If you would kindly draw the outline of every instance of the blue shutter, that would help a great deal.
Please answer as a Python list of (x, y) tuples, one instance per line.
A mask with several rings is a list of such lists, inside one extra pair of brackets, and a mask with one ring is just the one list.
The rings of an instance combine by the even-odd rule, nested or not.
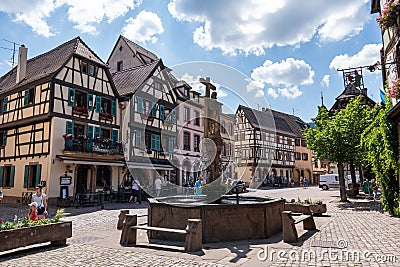
[(3, 180), (4, 176), (3, 178), (4, 174), (4, 166), (0, 166), (0, 187), (4, 186), (3, 185)]
[(7, 97), (3, 99), (3, 106), (2, 109), (3, 107), (3, 112), (6, 112), (7, 110), (7, 106), (8, 98)]
[(100, 96), (96, 96), (96, 111), (97, 113), (101, 113), (102, 112), (101, 108), (102, 110), (101, 105), (101, 98)]
[(160, 117), (159, 115), (160, 119), (160, 120), (164, 120), (164, 106), (162, 105), (160, 105), (160, 109), (159, 113), (160, 111)]
[(157, 151), (160, 151), (160, 135), (156, 135), (155, 141), (156, 141), (155, 147)]
[(141, 114), (143, 113), (143, 99), (141, 97), (137, 97), (137, 112)]
[(10, 185), (8, 186), (13, 187), (14, 187), (14, 182), (15, 170), (15, 166), (11, 166), (10, 175)]
[(36, 171), (36, 178), (35, 185), (40, 184), (41, 178), (41, 169), (42, 165), (40, 164), (35, 165), (37, 166)]
[[(66, 134), (73, 134), (74, 124), (72, 121), (66, 121)], [(65, 148), (69, 150), (70, 149), (71, 149), (73, 144), (73, 140), (65, 140)]]
[(28, 188), (29, 171), (29, 165), (25, 165), (24, 180), (24, 188)]
[(111, 114), (114, 116), (116, 116), (116, 101), (114, 100), (112, 100), (111, 105)]
[(155, 150), (155, 135), (153, 134), (151, 134), (151, 149), (154, 150)]
[(87, 107), (89, 111), (92, 111), (93, 109), (93, 105), (94, 103), (93, 98), (93, 94), (87, 94)]
[(87, 151), (92, 152), (93, 138), (93, 126), (89, 125), (88, 124), (87, 131)]
[(172, 110), (172, 119), (173, 123), (176, 123), (176, 109)]
[(28, 106), (29, 102), (29, 89), (27, 90), (25, 90), (24, 97), (24, 106)]
[(113, 146), (116, 146), (116, 144), (118, 141), (118, 130), (113, 129), (112, 131), (112, 135), (111, 135), (113, 143)]
[(169, 137), (169, 147), (168, 151), (171, 152), (173, 152), (174, 148), (174, 138), (173, 137)]
[(73, 88), (68, 88), (68, 106), (74, 106), (75, 100), (75, 89)]
[(140, 147), (141, 141), (142, 132), (140, 131), (136, 131), (135, 140), (135, 145), (136, 147)]
[(4, 131), (3, 134), (2, 146), (6, 146), (7, 136), (7, 131)]
[(154, 101), (152, 104), (152, 112), (151, 110), (152, 114), (152, 117), (155, 118), (157, 114), (157, 109), (156, 104)]
[(100, 127), (95, 127), (94, 130), (94, 138), (96, 138), (100, 137)]

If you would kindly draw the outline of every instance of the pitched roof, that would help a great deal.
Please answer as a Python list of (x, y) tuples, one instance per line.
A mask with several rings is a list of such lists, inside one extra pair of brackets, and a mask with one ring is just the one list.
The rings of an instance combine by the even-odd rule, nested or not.
[(0, 94), (6, 93), (14, 89), (43, 78), (51, 76), (61, 68), (73, 54), (79, 55), (89, 59), (99, 64), (104, 65), (104, 62), (78, 37), (75, 38), (43, 54), (37, 56), (31, 59), (27, 60), (26, 73), (26, 78), (17, 84), (16, 81), (17, 66), (0, 78)]
[(112, 74), (113, 80), (115, 85), (118, 92), (121, 96), (125, 96), (134, 93), (152, 74), (157, 66), (162, 63), (161, 59), (156, 61), (155, 61), (148, 64), (135, 67), (118, 72)]
[(240, 105), (238, 109), (242, 109), (244, 113), (249, 122), (254, 128), (258, 128), (270, 130), (275, 128), (277, 132), (296, 136), (297, 137), (302, 137), (302, 133), (303, 127), (307, 127), (305, 122), (298, 117), (277, 111), (269, 109), (265, 111), (261, 111), (253, 109)]
[[(125, 37), (121, 35), (121, 38), (125, 41), (132, 51), (141, 54), (138, 56), (145, 56), (140, 58), (145, 61), (144, 64), (147, 64), (152, 62), (153, 61), (157, 61), (159, 58), (153, 53), (141, 46), (132, 41)], [(146, 56), (147, 58), (150, 60), (146, 60)]]

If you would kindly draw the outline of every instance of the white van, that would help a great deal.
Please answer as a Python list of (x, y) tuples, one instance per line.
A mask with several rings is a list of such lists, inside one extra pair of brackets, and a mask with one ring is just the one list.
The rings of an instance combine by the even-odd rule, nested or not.
[(339, 178), (338, 174), (328, 174), (324, 175), (320, 175), (319, 188), (321, 188), (324, 190), (328, 190), (331, 188), (339, 188)]

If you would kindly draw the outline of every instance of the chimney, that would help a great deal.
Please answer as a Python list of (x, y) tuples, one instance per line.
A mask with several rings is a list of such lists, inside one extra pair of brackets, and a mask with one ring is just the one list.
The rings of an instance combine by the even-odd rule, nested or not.
[(26, 78), (26, 74), (27, 56), (27, 51), (28, 49), (23, 45), (22, 44), (19, 48), (18, 58), (18, 62), (16, 79), (16, 83), (20, 83), (22, 80)]

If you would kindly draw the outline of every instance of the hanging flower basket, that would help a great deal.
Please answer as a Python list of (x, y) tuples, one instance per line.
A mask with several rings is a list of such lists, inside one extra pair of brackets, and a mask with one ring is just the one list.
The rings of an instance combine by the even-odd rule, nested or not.
[(383, 7), (381, 14), (376, 20), (379, 26), (382, 30), (389, 28), (396, 24), (397, 17), (399, 16), (400, 8), (400, 4), (398, 0), (393, 0), (386, 2)]
[(393, 81), (391, 86), (387, 89), (389, 97), (393, 98), (398, 99), (400, 98), (400, 78), (397, 79)]

